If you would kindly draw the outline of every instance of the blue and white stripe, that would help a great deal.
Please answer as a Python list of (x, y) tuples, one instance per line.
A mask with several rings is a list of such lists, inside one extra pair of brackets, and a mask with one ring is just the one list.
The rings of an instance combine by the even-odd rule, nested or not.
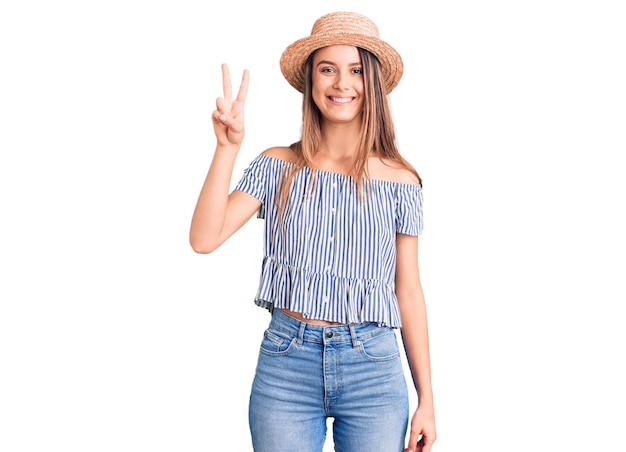
[(264, 204), (265, 215), (264, 254), (259, 288), (255, 300), (258, 306), (285, 308), (301, 313), (307, 318), (347, 323), (358, 323), (369, 321), (396, 328), (400, 326), (400, 317), (394, 287), (396, 256), (395, 241), (397, 233), (421, 235), (423, 224), (423, 199), (420, 185), (378, 180), (366, 181), (366, 196), (358, 196), (357, 188), (350, 176), (318, 170), (314, 173), (306, 167), (296, 175), (290, 189), (289, 201), (280, 219), (277, 194), (280, 180), (289, 164), (282, 160), (260, 154), (252, 162), (235, 188), (256, 197)]

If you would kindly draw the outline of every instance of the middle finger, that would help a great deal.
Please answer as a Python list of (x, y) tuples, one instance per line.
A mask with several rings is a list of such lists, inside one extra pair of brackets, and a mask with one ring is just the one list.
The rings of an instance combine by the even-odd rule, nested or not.
[(231, 82), (228, 65), (226, 64), (222, 64), (222, 70), (223, 86), (224, 98), (227, 99), (232, 99), (232, 87)]

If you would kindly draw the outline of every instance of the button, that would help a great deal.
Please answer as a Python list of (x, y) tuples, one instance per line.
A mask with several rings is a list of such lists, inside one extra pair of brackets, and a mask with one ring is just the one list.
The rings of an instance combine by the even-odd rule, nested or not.
[(323, 296), (323, 302), (325, 302), (325, 303), (329, 301), (329, 297), (327, 296)]
[(329, 331), (325, 333), (325, 334), (327, 338), (331, 338), (333, 337), (333, 333)]

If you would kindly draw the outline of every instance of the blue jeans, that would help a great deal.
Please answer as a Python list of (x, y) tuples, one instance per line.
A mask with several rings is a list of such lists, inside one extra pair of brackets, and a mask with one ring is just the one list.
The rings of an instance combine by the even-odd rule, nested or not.
[(408, 419), (408, 393), (395, 330), (372, 323), (334, 326), (321, 326), (303, 322), (275, 309), (262, 341), (249, 403), (249, 420), (254, 452), (322, 452), (326, 434), (326, 418), (333, 418), (333, 437), (336, 452), (403, 452)]

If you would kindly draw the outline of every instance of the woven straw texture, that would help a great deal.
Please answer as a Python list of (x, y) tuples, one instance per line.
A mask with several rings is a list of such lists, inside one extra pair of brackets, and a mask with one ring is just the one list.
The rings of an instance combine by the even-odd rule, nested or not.
[(384, 82), (387, 93), (391, 92), (398, 84), (403, 72), (403, 62), (397, 51), (390, 45), (379, 38), (378, 28), (372, 20), (360, 14), (351, 12), (335, 12), (320, 17), (314, 24), (310, 36), (297, 40), (286, 48), (280, 59), (280, 67), (284, 76), (291, 85), (300, 92), (304, 92), (304, 77), (306, 60), (315, 50), (332, 45), (349, 45), (364, 48), (376, 56), (381, 63)]

